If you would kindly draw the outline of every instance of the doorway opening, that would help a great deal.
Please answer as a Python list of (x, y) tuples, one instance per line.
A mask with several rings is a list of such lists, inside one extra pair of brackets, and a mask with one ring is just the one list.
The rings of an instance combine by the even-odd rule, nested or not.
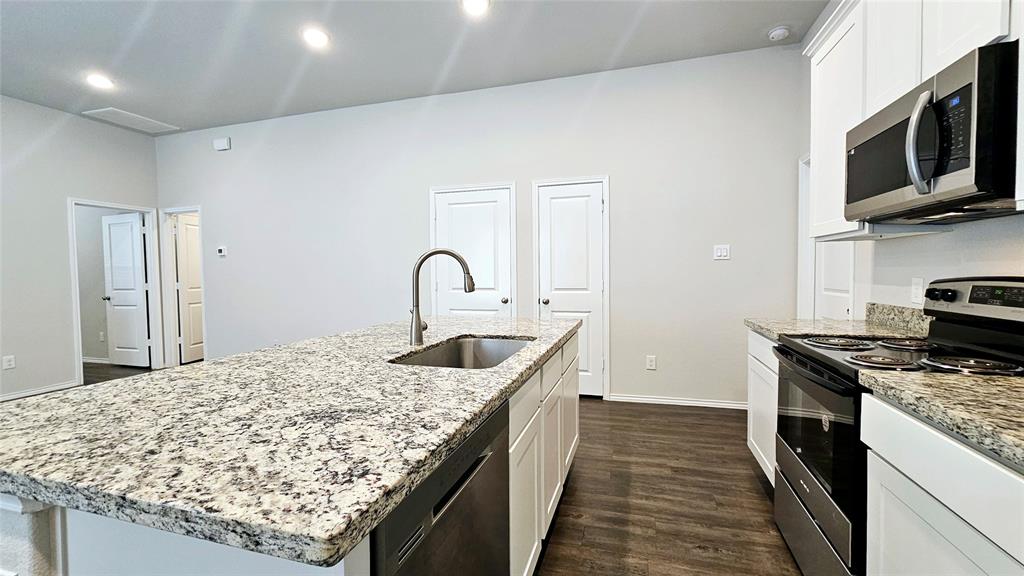
[(174, 366), (203, 361), (206, 355), (205, 327), (206, 323), (205, 314), (201, 225), (201, 216), (199, 207), (185, 207), (161, 210), (162, 250), (164, 275), (165, 313), (165, 346), (168, 351), (167, 366)]
[(76, 199), (69, 201), (69, 231), (76, 372), (77, 385), (90, 384), (143, 373), (163, 365), (163, 349), (152, 335), (160, 333), (159, 270), (155, 235), (151, 234), (156, 221), (156, 209)]

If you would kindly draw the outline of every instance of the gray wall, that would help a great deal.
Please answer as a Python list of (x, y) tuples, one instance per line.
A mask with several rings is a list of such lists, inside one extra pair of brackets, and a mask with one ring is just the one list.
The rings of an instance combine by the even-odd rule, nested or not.
[(89, 206), (78, 206), (75, 210), (77, 261), (81, 325), (82, 353), (85, 358), (108, 359), (108, 346), (106, 341), (100, 341), (100, 332), (107, 333), (106, 310), (106, 303), (101, 299), (105, 294), (102, 227), (102, 216), (126, 213), (122, 210)]
[[(428, 246), (428, 187), (514, 180), (517, 185), (519, 314), (531, 314), (533, 300), (531, 180), (545, 178), (608, 175), (610, 179), (611, 341), (612, 393), (732, 401), (745, 401), (745, 316), (792, 316), (795, 308), (796, 160), (806, 149), (806, 114), (799, 47), (781, 47), (499, 88), (308, 114), (157, 138), (160, 206), (203, 206), (208, 358), (385, 321), (408, 319), (410, 270), (417, 255)], [(732, 261), (712, 262), (712, 244), (732, 243)], [(212, 138), (230, 135), (234, 150), (214, 153)], [(659, 371), (644, 371), (644, 355), (659, 355)], [(220, 244), (229, 247), (226, 259), (212, 255)]]
[(0, 397), (73, 382), (75, 373), (67, 199), (71, 197), (146, 206), (156, 205), (156, 163), (154, 141), (151, 137), (7, 97), (0, 97), (0, 146), (3, 150), (0, 180), (2, 211), (0, 290), (0, 354), (17, 356), (17, 368), (0, 372)]

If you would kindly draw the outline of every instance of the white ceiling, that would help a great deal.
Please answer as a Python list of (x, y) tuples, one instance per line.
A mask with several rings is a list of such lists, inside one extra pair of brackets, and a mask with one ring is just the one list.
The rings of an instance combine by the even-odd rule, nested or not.
[[(0, 93), (74, 113), (112, 106), (190, 130), (299, 113), (441, 93), (448, 93), (758, 48), (770, 45), (766, 33), (779, 23), (791, 26), (794, 34), (785, 42), (798, 42), (827, 3), (823, 0), (692, 0), (671, 2), (545, 1), (515, 2), (495, 0), (489, 13), (479, 21), (466, 18), (456, 0), (400, 2), (310, 2), (172, 1), (144, 2), (3, 0), (0, 4)], [(321, 24), (332, 36), (332, 47), (325, 53), (310, 52), (301, 40), (300, 30), (309, 23)], [(83, 84), (84, 74), (91, 69), (106, 72), (118, 86), (113, 92), (99, 92)]]

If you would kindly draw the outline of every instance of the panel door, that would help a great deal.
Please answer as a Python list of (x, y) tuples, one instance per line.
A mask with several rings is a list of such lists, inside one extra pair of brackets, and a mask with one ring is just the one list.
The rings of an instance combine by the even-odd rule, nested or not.
[(579, 384), (578, 361), (577, 357), (566, 370), (562, 378), (562, 397), (561, 446), (562, 474), (563, 483), (568, 473), (578, 446), (579, 438)]
[(108, 355), (112, 364), (146, 367), (150, 366), (150, 358), (148, 329), (148, 310), (144, 246), (142, 227), (142, 215), (137, 213), (102, 216), (104, 277), (108, 335)]
[(1009, 31), (1009, 0), (926, 0), (923, 7), (922, 26), (922, 55), (923, 77), (931, 77), (974, 49), (993, 42), (1007, 35)]
[(543, 506), (541, 495), (541, 434), (542, 416), (538, 406), (529, 422), (510, 448), (510, 563), (512, 576), (532, 576), (540, 555), (542, 535), (541, 531)]
[(747, 355), (748, 369), (747, 373), (748, 393), (748, 446), (770, 482), (774, 485), (775, 451), (775, 440), (778, 412), (778, 376), (752, 356)]
[(176, 263), (179, 327), (179, 340), (180, 362), (183, 364), (204, 359), (203, 289), (199, 214), (195, 213), (187, 213), (176, 216)]
[(579, 331), (579, 394), (603, 395), (604, 362), (603, 323), (604, 273), (602, 200), (604, 196), (604, 184), (600, 182), (538, 185), (538, 270), (540, 313), (541, 319), (582, 319), (582, 325)]
[(847, 320), (852, 318), (854, 291), (854, 267), (855, 249), (854, 242), (817, 242), (815, 246), (816, 255), (815, 272), (815, 318)]
[(869, 0), (864, 4), (865, 33), (865, 118), (874, 114), (920, 84), (922, 78), (921, 71), (922, 14), (923, 0)]
[(434, 195), (435, 216), (433, 246), (453, 249), (465, 258), (475, 281), (475, 292), (465, 293), (463, 289), (463, 272), (457, 262), (450, 258), (440, 257), (432, 259), (434, 274), (435, 313), (439, 314), (508, 317), (513, 316), (512, 285), (515, 280), (512, 273), (513, 261), (511, 187), (489, 188), (439, 192)]
[(869, 450), (868, 464), (867, 574), (888, 576), (932, 574), (967, 575), (1024, 575), (1024, 567), (936, 499), (873, 452)]
[(863, 120), (863, 75), (864, 49), (861, 5), (857, 6), (846, 17), (843, 23), (812, 58), (811, 81), (811, 152), (809, 209), (811, 236), (818, 236), (856, 230), (860, 224), (847, 222), (844, 215), (845, 195), (846, 132)]
[(562, 390), (562, 381), (560, 380), (543, 401), (541, 408), (542, 422), (541, 428), (542, 472), (542, 536), (546, 534), (555, 513), (562, 490), (561, 450)]

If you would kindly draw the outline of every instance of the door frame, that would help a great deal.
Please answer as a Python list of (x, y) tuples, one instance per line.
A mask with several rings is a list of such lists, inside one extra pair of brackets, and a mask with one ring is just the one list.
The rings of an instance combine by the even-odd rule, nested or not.
[[(518, 316), (516, 310), (518, 305), (517, 272), (518, 249), (517, 244), (517, 199), (516, 186), (514, 180), (504, 182), (495, 182), (476, 185), (434, 186), (429, 188), (429, 232), (428, 245), (432, 250), (436, 245), (436, 204), (437, 196), (441, 194), (450, 193), (484, 191), (498, 189), (508, 189), (510, 193), (510, 246), (511, 250), (510, 291), (510, 297), (512, 304), (512, 318)], [(437, 260), (433, 258), (429, 261), (430, 305), (430, 315), (434, 316), (437, 312), (437, 291), (436, 272)]]
[(161, 291), (162, 282), (158, 217), (156, 208), (70, 197), (67, 201), (67, 209), (69, 244), (69, 258), (71, 278), (72, 325), (74, 349), (73, 359), (75, 363), (75, 386), (84, 385), (83, 354), (81, 332), (81, 304), (79, 294), (79, 286), (75, 213), (75, 206), (107, 208), (141, 213), (144, 217), (143, 234), (147, 236), (145, 243), (146, 273), (147, 277), (147, 314), (149, 322), (150, 369), (154, 370), (165, 367), (166, 357), (163, 340), (153, 334), (163, 334), (163, 315)]
[(533, 297), (533, 318), (540, 320), (540, 307), (539, 296), (540, 288), (539, 265), (539, 188), (544, 186), (601, 183), (603, 204), (602, 215), (602, 310), (603, 332), (602, 336), (603, 354), (602, 378), (603, 388), (602, 398), (607, 400), (611, 397), (610, 382), (611, 363), (610, 358), (610, 302), (611, 298), (610, 281), (610, 210), (612, 205), (608, 175), (579, 178), (566, 178), (536, 179), (532, 181), (532, 231)]
[[(176, 246), (173, 235), (173, 229), (169, 224), (170, 217), (189, 212), (198, 214), (200, 222), (200, 244), (202, 248), (204, 221), (200, 205), (159, 209), (162, 267), (162, 291), (164, 303), (164, 329), (161, 336), (167, 353), (164, 367), (173, 367), (181, 365), (178, 339), (179, 317), (176, 283), (177, 274), (175, 254)], [(203, 302), (202, 317), (204, 337), (204, 361), (207, 356), (208, 330), (205, 273), (206, 261), (205, 254), (201, 253), (200, 281), (203, 287)], [(170, 354), (171, 350), (177, 350), (177, 354)]]

